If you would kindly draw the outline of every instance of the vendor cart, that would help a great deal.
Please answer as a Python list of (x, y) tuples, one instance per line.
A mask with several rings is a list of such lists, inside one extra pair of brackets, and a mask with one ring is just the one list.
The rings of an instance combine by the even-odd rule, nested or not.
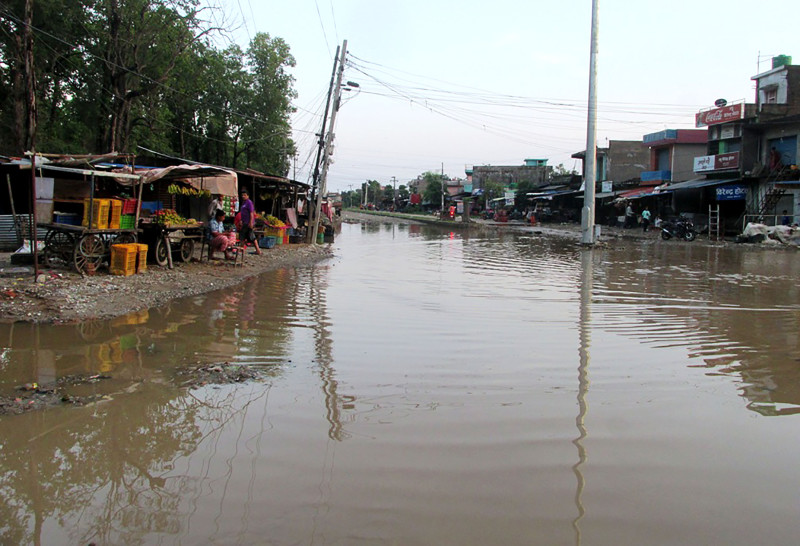
[(172, 224), (168, 225), (154, 222), (141, 222), (140, 226), (142, 233), (142, 241), (147, 243), (153, 249), (152, 256), (154, 261), (161, 266), (172, 266), (172, 257), (173, 253), (178, 255), (182, 262), (189, 262), (193, 255), (196, 243), (202, 240), (204, 227), (203, 223), (183, 224)]
[(108, 265), (110, 261), (111, 244), (137, 243), (138, 229), (91, 229), (86, 227), (66, 224), (51, 223), (38, 225), (47, 229), (44, 241), (44, 261), (50, 267), (61, 267), (72, 268), (82, 274), (91, 274)]

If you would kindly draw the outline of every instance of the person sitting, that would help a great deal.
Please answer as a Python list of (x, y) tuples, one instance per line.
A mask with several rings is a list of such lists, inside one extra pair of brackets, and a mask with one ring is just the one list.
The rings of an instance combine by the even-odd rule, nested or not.
[(225, 213), (221, 210), (217, 210), (213, 219), (209, 221), (210, 238), (208, 256), (209, 260), (214, 260), (214, 252), (225, 252), (225, 259), (232, 260), (234, 257), (231, 251), (227, 250), (230, 244), (230, 232), (226, 231), (223, 224), (225, 217)]

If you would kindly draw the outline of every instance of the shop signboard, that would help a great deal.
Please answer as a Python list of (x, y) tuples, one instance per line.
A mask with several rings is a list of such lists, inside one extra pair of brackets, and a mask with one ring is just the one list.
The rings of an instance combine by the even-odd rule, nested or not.
[(697, 157), (694, 158), (694, 172), (705, 172), (735, 169), (739, 167), (739, 152), (731, 152), (731, 153)]
[(733, 185), (718, 186), (716, 189), (716, 201), (723, 201), (746, 200), (747, 189), (745, 185), (739, 184), (731, 184)]
[(708, 110), (700, 112), (696, 114), (696, 127), (702, 127), (735, 121), (744, 118), (744, 103), (738, 103)]

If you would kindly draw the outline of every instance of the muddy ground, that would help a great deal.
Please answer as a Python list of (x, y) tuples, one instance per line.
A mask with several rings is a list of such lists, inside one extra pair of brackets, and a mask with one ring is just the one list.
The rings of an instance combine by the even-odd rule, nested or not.
[(18, 322), (67, 323), (93, 319), (105, 319), (163, 304), (171, 299), (199, 294), (229, 287), (249, 277), (275, 269), (307, 265), (332, 256), (330, 245), (291, 244), (278, 246), (264, 251), (262, 255), (248, 254), (241, 266), (222, 260), (212, 261), (192, 259), (190, 263), (176, 263), (174, 269), (149, 264), (147, 270), (139, 274), (128, 276), (115, 276), (102, 271), (92, 276), (82, 276), (69, 270), (41, 268), (38, 282), (34, 281), (33, 267), (12, 265), (9, 254), (0, 254), (0, 322)]

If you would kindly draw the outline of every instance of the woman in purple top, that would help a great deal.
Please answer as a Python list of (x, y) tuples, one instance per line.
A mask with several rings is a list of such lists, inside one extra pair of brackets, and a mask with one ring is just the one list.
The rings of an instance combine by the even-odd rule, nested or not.
[(255, 211), (253, 203), (250, 199), (247, 190), (241, 191), (241, 202), (239, 211), (241, 215), (241, 222), (242, 226), (240, 232), (241, 239), (243, 243), (251, 243), (254, 245), (256, 254), (260, 255), (262, 253), (259, 247), (257, 239), (253, 230), (255, 219)]

